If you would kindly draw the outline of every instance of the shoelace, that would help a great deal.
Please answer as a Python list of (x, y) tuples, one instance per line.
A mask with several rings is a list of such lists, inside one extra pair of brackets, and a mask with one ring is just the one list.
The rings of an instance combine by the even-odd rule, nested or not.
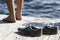
[(30, 24), (30, 29), (34, 31), (40, 30), (34, 27), (34, 26)]

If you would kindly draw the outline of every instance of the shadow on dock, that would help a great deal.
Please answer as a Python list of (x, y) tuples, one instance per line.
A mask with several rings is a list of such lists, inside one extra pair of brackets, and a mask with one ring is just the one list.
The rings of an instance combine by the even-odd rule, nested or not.
[(1, 20), (0, 19), (0, 24), (10, 24), (12, 22), (5, 22)]

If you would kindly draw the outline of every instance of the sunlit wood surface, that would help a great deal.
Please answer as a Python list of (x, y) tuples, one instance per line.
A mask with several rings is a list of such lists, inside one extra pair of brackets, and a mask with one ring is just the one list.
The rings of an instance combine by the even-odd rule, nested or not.
[(60, 19), (58, 19), (52, 18), (54, 19), (46, 18), (39, 18), (31, 17), (23, 16), (21, 21), (18, 21), (17, 19), (16, 23), (5, 23), (1, 21), (2, 19), (7, 17), (9, 15), (4, 15), (0, 14), (0, 40), (60, 40), (60, 30), (58, 30), (58, 34), (54, 35), (42, 35), (38, 37), (32, 37), (19, 35), (14, 32), (18, 32), (18, 30), (17, 30), (23, 23), (30, 22), (47, 22), (45, 23), (54, 22), (60, 22)]

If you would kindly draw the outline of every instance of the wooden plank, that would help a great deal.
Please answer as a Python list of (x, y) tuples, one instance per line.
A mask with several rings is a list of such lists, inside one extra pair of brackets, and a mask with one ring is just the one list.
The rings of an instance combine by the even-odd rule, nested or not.
[[(59, 34), (55, 35), (50, 35), (52, 36), (47, 35), (43, 35), (39, 37), (28, 37), (15, 34), (14, 32), (17, 32), (18, 27), (21, 27), (22, 24), (28, 22), (48, 22), (46, 23), (52, 22), (60, 22), (59, 20), (60, 20), (60, 19), (56, 19), (58, 20), (56, 21), (55, 19), (45, 18), (40, 18), (28, 17), (30, 18), (26, 17), (25, 18), (24, 16), (22, 21), (18, 21), (15, 23), (4, 23), (0, 24), (0, 40), (60, 40), (60, 31)], [(0, 20), (1, 20), (7, 16), (5, 15), (0, 15), (2, 16)], [(31, 19), (31, 20), (30, 21), (30, 19)]]
[(42, 40), (42, 36), (38, 37), (38, 39), (36, 40)]
[(15, 34), (13, 32), (11, 33), (5, 38), (2, 40), (16, 40), (20, 38), (16, 37), (19, 35)]
[(58, 40), (60, 40), (60, 30), (58, 30), (58, 36), (59, 36)]
[(48, 35), (43, 35), (43, 39), (41, 40), (48, 40), (50, 36)]
[(9, 32), (8, 25), (8, 24), (3, 25), (5, 24), (0, 24), (0, 40), (4, 38), (5, 36), (11, 32), (10, 30)]
[(28, 39), (24, 36), (19, 36), (19, 39), (17, 40), (25, 40)]
[(28, 37), (24, 40), (37, 40), (39, 38), (37, 37)]
[(5, 33), (6, 34), (5, 38), (4, 36), (2, 40), (14, 40), (18, 39), (17, 34), (14, 33), (17, 31), (17, 24), (15, 23), (11, 23), (9, 26), (7, 31), (9, 32), (10, 31), (11, 31), (7, 36), (7, 32)]
[(24, 36), (20, 36), (20, 39), (18, 40), (25, 40), (29, 37)]
[(51, 35), (48, 40), (58, 40), (59, 37), (58, 34), (56, 35)]
[(17, 27), (16, 28), (17, 24), (15, 23), (9, 23), (7, 24), (0, 24), (0, 40), (2, 40), (8, 36), (11, 32), (16, 31)]

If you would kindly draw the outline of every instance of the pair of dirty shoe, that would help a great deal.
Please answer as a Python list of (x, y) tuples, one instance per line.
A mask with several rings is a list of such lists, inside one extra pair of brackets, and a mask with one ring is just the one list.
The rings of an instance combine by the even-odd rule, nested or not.
[(18, 28), (18, 32), (21, 32), (29, 35), (40, 36), (41, 34), (41, 30), (43, 35), (48, 35), (57, 34), (57, 27), (53, 26), (54, 27), (51, 27), (45, 24), (41, 23), (28, 23), (28, 24), (24, 26), (27, 28)]

